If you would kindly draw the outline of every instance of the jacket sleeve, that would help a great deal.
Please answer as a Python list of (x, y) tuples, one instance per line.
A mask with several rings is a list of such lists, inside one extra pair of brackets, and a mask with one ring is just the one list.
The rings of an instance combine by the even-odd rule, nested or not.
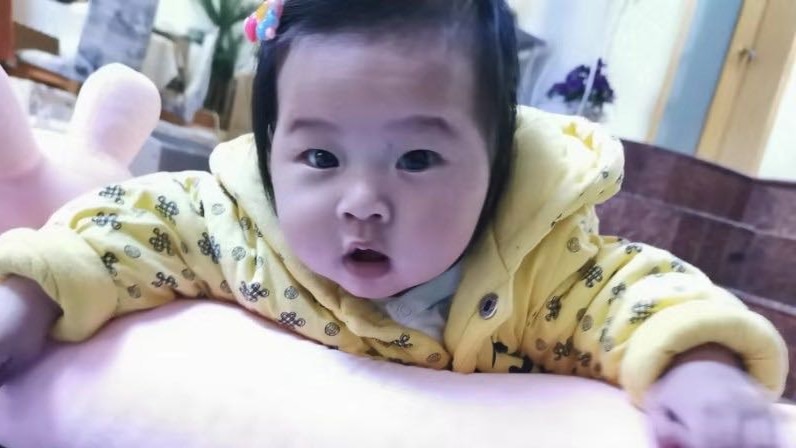
[[(580, 238), (564, 235), (554, 238), (565, 252), (586, 253), (586, 265), (559, 285), (532, 317), (529, 323), (530, 334), (540, 335), (549, 347), (541, 360), (547, 369), (560, 373), (570, 373), (601, 378), (620, 385), (630, 394), (636, 404), (641, 404), (645, 392), (662, 374), (676, 355), (707, 343), (719, 343), (741, 356), (749, 373), (777, 397), (783, 392), (788, 366), (786, 345), (774, 326), (763, 317), (749, 310), (741, 301), (725, 290), (713, 284), (702, 272), (665, 251), (645, 245), (600, 236), (577, 230)], [(534, 350), (534, 341), (525, 341), (530, 353)]]
[(27, 277), (37, 282), (63, 309), (63, 315), (55, 324), (52, 334), (58, 340), (79, 341), (89, 337), (111, 318), (134, 311), (152, 308), (173, 300), (177, 294), (189, 297), (209, 296), (221, 299), (235, 300), (224, 279), (219, 263), (220, 253), (218, 244), (210, 234), (205, 216), (203, 197), (215, 194), (213, 207), (230, 207), (231, 199), (220, 193), (214, 178), (209, 173), (188, 172), (173, 174), (161, 173), (132, 180), (123, 184), (110, 186), (76, 199), (54, 214), (41, 230), (22, 229), (12, 230), (0, 236), (0, 278), (12, 275)]

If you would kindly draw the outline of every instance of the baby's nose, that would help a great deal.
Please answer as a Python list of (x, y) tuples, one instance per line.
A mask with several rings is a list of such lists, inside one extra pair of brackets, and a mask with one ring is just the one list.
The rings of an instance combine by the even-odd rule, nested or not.
[(389, 203), (387, 199), (377, 186), (369, 182), (357, 182), (350, 187), (342, 197), (338, 206), (338, 217), (347, 221), (355, 220), (385, 224), (389, 222), (391, 218), (391, 213)]

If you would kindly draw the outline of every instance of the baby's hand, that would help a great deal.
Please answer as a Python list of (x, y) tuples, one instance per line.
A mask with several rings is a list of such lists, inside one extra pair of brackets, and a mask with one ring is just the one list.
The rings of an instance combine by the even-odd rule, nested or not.
[(772, 404), (767, 400), (760, 387), (740, 369), (731, 362), (721, 362), (696, 358), (677, 365), (659, 380), (649, 393), (646, 402), (646, 410), (657, 441), (663, 447), (701, 448), (706, 447), (779, 447), (778, 428)]
[(29, 280), (17, 277), (13, 277), (0, 284), (0, 387), (13, 375), (17, 373), (36, 360), (44, 347), (48, 333), (55, 319), (60, 315), (61, 311), (57, 304), (48, 297), (37, 284)]

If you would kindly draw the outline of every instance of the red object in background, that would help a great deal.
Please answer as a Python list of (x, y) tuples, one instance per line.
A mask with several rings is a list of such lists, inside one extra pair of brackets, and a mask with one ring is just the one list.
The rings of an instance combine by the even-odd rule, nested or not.
[(0, 63), (14, 61), (15, 49), (13, 17), (12, 10), (12, 0), (0, 0)]

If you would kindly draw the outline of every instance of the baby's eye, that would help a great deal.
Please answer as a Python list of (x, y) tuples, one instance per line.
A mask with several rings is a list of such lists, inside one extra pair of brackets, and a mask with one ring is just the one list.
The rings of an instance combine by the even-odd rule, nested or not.
[(442, 158), (438, 153), (428, 150), (414, 150), (404, 154), (397, 162), (397, 169), (404, 170), (410, 172), (421, 172), (429, 169), (442, 163)]
[(311, 149), (304, 152), (301, 157), (306, 164), (314, 168), (321, 169), (331, 169), (339, 166), (339, 162), (336, 156), (329, 151), (318, 149)]

